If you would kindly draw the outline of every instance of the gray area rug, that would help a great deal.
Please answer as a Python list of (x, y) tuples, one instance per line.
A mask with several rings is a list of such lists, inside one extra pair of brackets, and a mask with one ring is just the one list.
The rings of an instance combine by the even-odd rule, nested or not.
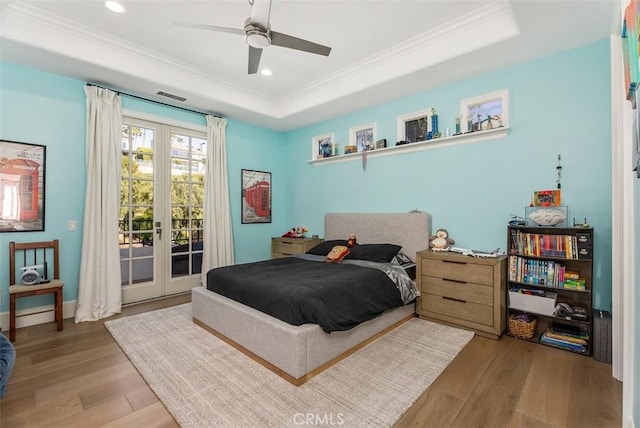
[(182, 427), (294, 427), (302, 425), (337, 425), (347, 427), (381, 427), (392, 426), (473, 337), (474, 333), (414, 318), (346, 358), (299, 387), (293, 386), (256, 362), (193, 323), (191, 319), (191, 303), (109, 321), (104, 324), (120, 346), (162, 402)]

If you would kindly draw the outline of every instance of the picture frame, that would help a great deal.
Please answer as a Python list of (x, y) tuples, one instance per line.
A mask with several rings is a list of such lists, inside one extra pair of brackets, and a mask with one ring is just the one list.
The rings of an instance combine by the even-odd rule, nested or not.
[(269, 172), (241, 169), (241, 224), (272, 223), (272, 174)]
[(561, 189), (555, 189), (553, 190), (539, 190), (534, 192), (532, 200), (533, 206), (538, 207), (556, 207), (561, 206)]
[(312, 155), (311, 159), (319, 159), (333, 156), (332, 148), (335, 143), (335, 136), (333, 132), (324, 134), (312, 137)]
[(460, 107), (460, 111), (462, 119), (461, 124), (461, 131), (465, 133), (490, 130), (509, 126), (509, 96), (508, 89), (498, 91), (467, 99), (461, 100)]
[(387, 147), (387, 141), (386, 139), (382, 139), (377, 141), (376, 142), (376, 149), (382, 149)]
[(432, 109), (426, 109), (397, 116), (396, 120), (397, 124), (397, 141), (408, 141), (412, 143), (428, 140), (427, 139), (428, 132), (431, 131), (431, 121)]
[(18, 142), (6, 140), (0, 140), (0, 232), (28, 232), (45, 230), (45, 198), (46, 146), (37, 144)]
[(376, 135), (376, 122), (370, 123), (350, 128), (349, 133), (349, 145), (356, 146), (357, 152), (361, 152), (365, 150), (371, 150), (375, 149)]

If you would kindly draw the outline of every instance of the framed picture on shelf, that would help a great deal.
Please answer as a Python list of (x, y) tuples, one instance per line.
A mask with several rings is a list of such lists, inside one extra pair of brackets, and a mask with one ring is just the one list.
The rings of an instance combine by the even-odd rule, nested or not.
[(241, 220), (242, 224), (265, 223), (271, 223), (272, 219), (271, 188), (272, 184), (270, 172), (242, 169), (241, 179), (242, 185), (242, 200), (241, 204), (242, 210), (242, 216)]
[(561, 205), (561, 189), (555, 190), (545, 190), (535, 191), (533, 197), (533, 206), (538, 207), (548, 207), (552, 206), (556, 207)]
[(471, 132), (484, 131), (509, 126), (508, 103), (508, 89), (503, 90), (467, 99), (461, 100), (460, 110), (462, 118), (462, 132), (466, 133)]
[(426, 109), (402, 115), (396, 118), (397, 124), (397, 141), (407, 141), (412, 142), (426, 141), (428, 133), (431, 129), (430, 123), (431, 121), (431, 109)]
[(319, 159), (329, 157), (333, 155), (332, 149), (335, 142), (335, 138), (334, 133), (329, 133), (321, 135), (312, 137), (312, 159)]
[(371, 150), (375, 149), (376, 133), (376, 122), (350, 128), (349, 144), (356, 146), (357, 152), (361, 152), (365, 150)]
[(46, 146), (28, 143), (0, 140), (0, 232), (14, 232), (45, 231), (45, 184)]

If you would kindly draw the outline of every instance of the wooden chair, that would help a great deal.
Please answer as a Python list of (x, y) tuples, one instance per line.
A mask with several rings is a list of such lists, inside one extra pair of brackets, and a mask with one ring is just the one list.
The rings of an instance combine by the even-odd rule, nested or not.
[[(15, 342), (16, 318), (29, 315), (55, 311), (55, 318), (58, 332), (63, 330), (62, 290), (64, 283), (60, 281), (59, 268), (59, 243), (57, 239), (52, 241), (21, 243), (9, 242), (10, 280), (9, 292), (10, 300), (10, 341)], [(16, 299), (23, 297), (42, 295), (52, 293), (56, 296), (54, 309), (33, 312), (16, 315)], [(31, 265), (43, 265), (44, 277), (47, 282), (43, 282), (33, 285), (22, 285), (20, 276), (23, 271), (19, 268)], [(51, 262), (53, 266), (53, 278), (51, 278), (49, 268)]]

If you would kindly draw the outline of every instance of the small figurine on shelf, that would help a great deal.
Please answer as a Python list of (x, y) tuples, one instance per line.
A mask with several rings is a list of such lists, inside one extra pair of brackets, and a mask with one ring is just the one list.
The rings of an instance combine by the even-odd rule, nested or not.
[(467, 117), (467, 129), (466, 133), (470, 133), (474, 131), (473, 128), (473, 120), (471, 114), (468, 114)]
[(438, 115), (435, 108), (431, 108), (430, 110), (431, 118), (431, 128), (432, 138), (439, 138), (441, 135), (439, 131), (438, 116)]

